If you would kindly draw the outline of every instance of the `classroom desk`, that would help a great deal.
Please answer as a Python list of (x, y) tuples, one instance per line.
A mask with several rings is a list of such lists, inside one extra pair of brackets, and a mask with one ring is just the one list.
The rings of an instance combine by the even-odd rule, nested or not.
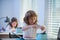
[[(0, 33), (0, 38), (9, 38), (9, 33)], [(20, 35), (19, 36), (24, 34), (20, 33), (17, 33), (16, 35)]]

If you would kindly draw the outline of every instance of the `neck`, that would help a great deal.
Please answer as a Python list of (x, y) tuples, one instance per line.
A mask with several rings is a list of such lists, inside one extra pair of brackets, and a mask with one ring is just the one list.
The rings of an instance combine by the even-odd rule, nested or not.
[(12, 29), (15, 29), (15, 27), (12, 27)]

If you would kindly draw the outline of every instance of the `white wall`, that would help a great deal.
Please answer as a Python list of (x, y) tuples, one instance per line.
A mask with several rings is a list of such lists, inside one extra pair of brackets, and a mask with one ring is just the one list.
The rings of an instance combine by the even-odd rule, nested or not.
[(44, 25), (44, 17), (45, 5), (45, 0), (25, 0), (23, 1), (22, 12), (23, 14), (20, 15), (24, 15), (20, 18), (23, 18), (25, 14), (27, 12), (25, 11), (31, 10), (33, 10), (37, 13), (38, 17), (38, 24), (40, 25)]
[[(27, 10), (32, 10), (36, 11), (36, 12), (38, 16), (38, 24), (43, 25), (44, 23), (44, 14), (45, 4), (45, 0), (0, 0), (0, 17), (3, 17), (8, 16), (11, 20), (12, 17), (16, 17), (18, 19), (19, 25), (20, 27), (20, 25), (23, 21), (23, 18)], [(3, 21), (0, 21), (0, 25), (2, 22), (3, 26), (5, 26), (5, 22), (4, 24)]]
[[(21, 0), (0, 0), (0, 19), (1, 17), (5, 17), (8, 16), (11, 20), (12, 17), (16, 17), (18, 19), (19, 23), (20, 23), (19, 19), (20, 17), (20, 12), (21, 4)], [(5, 20), (3, 19), (2, 18), (3, 21), (1, 21), (0, 20), (0, 24), (3, 24), (1, 25), (6, 26), (4, 22), (2, 22)]]

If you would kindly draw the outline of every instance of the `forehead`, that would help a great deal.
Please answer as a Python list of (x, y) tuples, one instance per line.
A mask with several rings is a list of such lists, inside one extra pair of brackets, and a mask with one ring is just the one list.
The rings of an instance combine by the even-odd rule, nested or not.
[(34, 16), (32, 17), (29, 18), (38, 18)]
[(18, 23), (15, 21), (13, 22), (11, 23)]

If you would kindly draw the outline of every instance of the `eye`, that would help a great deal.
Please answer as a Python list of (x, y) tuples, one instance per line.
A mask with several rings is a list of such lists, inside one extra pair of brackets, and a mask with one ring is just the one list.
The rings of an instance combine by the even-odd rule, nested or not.
[(36, 17), (33, 18), (36, 19)]
[(34, 19), (36, 19), (35, 17)]

